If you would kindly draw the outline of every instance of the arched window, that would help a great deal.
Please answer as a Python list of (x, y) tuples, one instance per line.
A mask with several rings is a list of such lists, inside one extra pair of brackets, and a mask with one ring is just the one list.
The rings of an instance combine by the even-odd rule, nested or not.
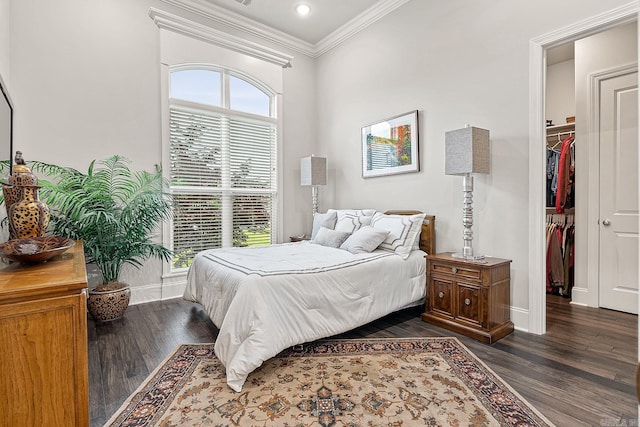
[(275, 94), (248, 76), (223, 68), (199, 67), (175, 67), (170, 70), (169, 113), (169, 128), (170, 186), (174, 199), (174, 213), (172, 229), (173, 269), (187, 268), (195, 255), (202, 250), (222, 247), (263, 245), (270, 244), (274, 238), (275, 212), (277, 192), (276, 160), (277, 122), (275, 116)]

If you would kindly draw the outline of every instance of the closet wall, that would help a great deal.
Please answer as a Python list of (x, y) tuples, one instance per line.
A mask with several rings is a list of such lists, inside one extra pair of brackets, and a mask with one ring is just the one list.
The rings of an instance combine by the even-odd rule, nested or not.
[(575, 117), (575, 67), (573, 42), (549, 51), (547, 61), (546, 109), (547, 129), (546, 147), (547, 151), (546, 198), (547, 213), (546, 230), (547, 253), (546, 262), (546, 293), (570, 298), (574, 282), (575, 190), (575, 123), (570, 121)]

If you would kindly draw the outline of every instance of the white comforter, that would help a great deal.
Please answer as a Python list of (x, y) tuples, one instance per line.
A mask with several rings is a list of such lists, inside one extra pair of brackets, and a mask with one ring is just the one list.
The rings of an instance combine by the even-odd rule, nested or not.
[(400, 309), (423, 302), (425, 294), (425, 252), (415, 250), (406, 261), (399, 256), (385, 251), (353, 255), (348, 251), (302, 242), (262, 247), (219, 249), (204, 251), (197, 255), (189, 271), (184, 298), (201, 304), (220, 331), (215, 344), (215, 353), (226, 368), (227, 383), (235, 391), (240, 391), (248, 375), (265, 361), (291, 346), (344, 332)]

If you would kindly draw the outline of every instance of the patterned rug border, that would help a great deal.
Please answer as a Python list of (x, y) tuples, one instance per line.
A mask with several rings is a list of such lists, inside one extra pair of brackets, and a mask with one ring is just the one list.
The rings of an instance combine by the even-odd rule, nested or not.
[[(471, 351), (457, 337), (415, 337), (413, 338), (371, 338), (349, 339), (325, 339), (305, 344), (301, 350), (295, 349), (288, 349), (275, 356), (276, 358), (287, 357), (324, 357), (332, 355), (345, 355), (364, 354), (371, 354), (384, 353), (391, 351), (409, 353), (424, 350), (434, 351), (429, 348), (439, 341), (445, 342), (453, 342), (458, 349), (463, 352), (468, 359), (481, 366), (492, 382), (498, 385), (512, 395), (511, 400), (517, 403), (525, 413), (530, 413), (543, 424), (536, 423), (531, 425), (548, 425), (548, 427), (556, 426), (550, 421), (511, 386), (497, 374), (483, 361)], [(156, 384), (162, 377), (162, 373), (168, 369), (170, 361), (186, 350), (193, 349), (198, 352), (197, 348), (212, 347), (215, 343), (193, 343), (178, 345), (147, 377), (123, 403), (103, 426), (120, 426), (133, 411), (146, 394), (145, 390), (151, 384)], [(442, 356), (446, 358), (457, 374), (470, 388), (476, 390), (478, 397), (488, 403), (488, 397), (481, 392), (475, 385), (470, 384), (466, 375), (460, 375), (462, 371), (461, 366), (465, 365), (463, 358), (457, 360), (442, 352)], [(174, 396), (188, 379), (188, 375), (184, 375), (175, 385), (171, 394), (167, 396), (166, 401), (174, 400)], [(496, 419), (503, 420), (502, 414), (491, 411)], [(331, 346), (343, 346), (338, 351)], [(191, 370), (190, 366), (185, 368), (184, 374)], [(159, 412), (154, 414), (154, 418), (163, 413)], [(381, 347), (378, 343), (386, 343)], [(493, 408), (494, 404), (486, 406)]]

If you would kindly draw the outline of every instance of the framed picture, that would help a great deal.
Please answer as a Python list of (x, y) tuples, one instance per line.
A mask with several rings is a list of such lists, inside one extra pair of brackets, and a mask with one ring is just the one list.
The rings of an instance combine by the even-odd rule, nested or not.
[(407, 113), (370, 124), (362, 128), (362, 155), (363, 177), (364, 178), (419, 171), (419, 153), (418, 148), (419, 144), (418, 131), (418, 110)]

